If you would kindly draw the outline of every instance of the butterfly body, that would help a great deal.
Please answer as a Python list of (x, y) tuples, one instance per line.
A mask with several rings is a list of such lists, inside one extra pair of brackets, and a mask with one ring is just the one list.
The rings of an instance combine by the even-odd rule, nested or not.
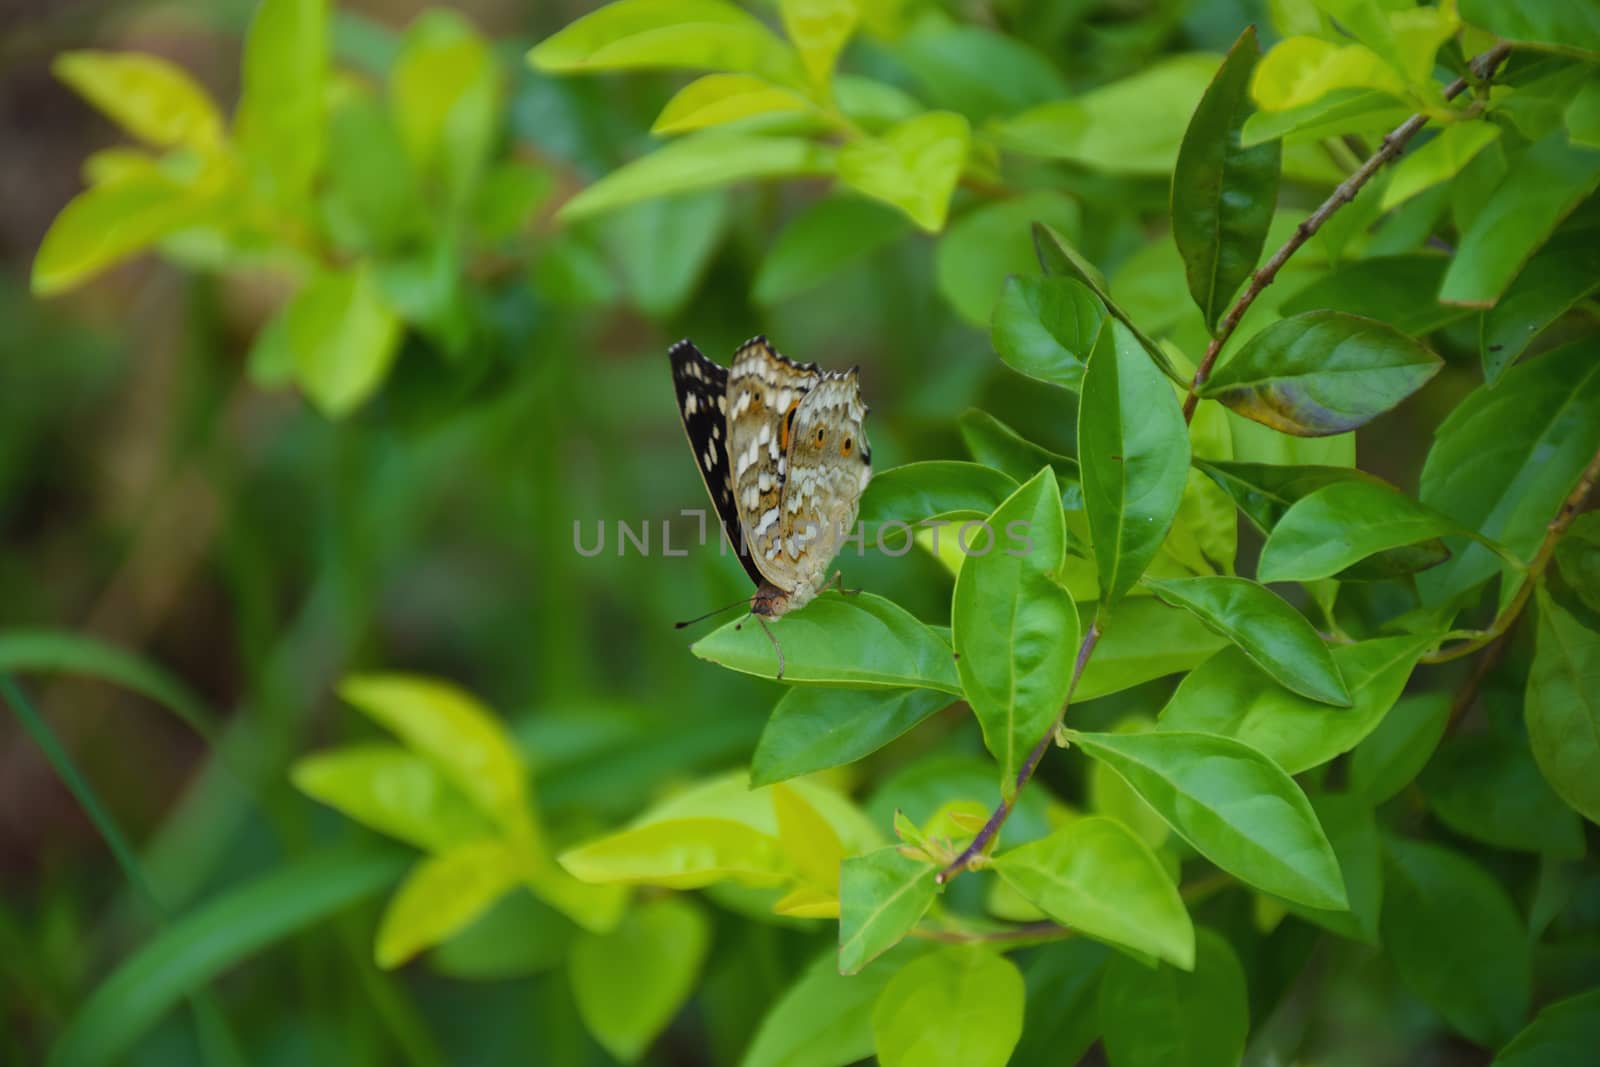
[(804, 606), (827, 584), (827, 568), (855, 525), (860, 496), (871, 476), (870, 453), (862, 424), (868, 409), (861, 400), (856, 369), (835, 373), (785, 359), (758, 336), (739, 347), (728, 369), (708, 359), (686, 340), (669, 350), (679, 409), (693, 453), (727, 536), (756, 587), (750, 611), (759, 617), (776, 617)]

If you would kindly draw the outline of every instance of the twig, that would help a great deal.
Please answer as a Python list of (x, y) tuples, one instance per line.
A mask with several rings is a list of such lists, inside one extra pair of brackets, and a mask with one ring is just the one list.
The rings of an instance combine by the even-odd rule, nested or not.
[[(1556, 547), (1564, 533), (1580, 512), (1588, 496), (1600, 480), (1600, 452), (1596, 452), (1547, 528), (1545, 536), (1522, 576), (1522, 582), (1513, 598), (1484, 632), (1448, 649), (1441, 649), (1422, 658), (1422, 662), (1433, 664), (1448, 662), (1470, 654), (1501, 639), (1516, 621), (1528, 602), (1538, 581), (1548, 567)], [(1467, 709), (1463, 706), (1452, 710), (1452, 726)], [(1478, 679), (1469, 679), (1469, 687), (1475, 690)], [(1472, 695), (1470, 690), (1466, 696), (1469, 705)]]
[[(1221, 350), (1257, 297), (1274, 279), (1280, 269), (1340, 207), (1352, 200), (1378, 169), (1398, 155), (1409, 140), (1427, 124), (1428, 116), (1419, 112), (1385, 137), (1380, 148), (1337, 188), (1253, 276), (1246, 290), (1238, 297), (1220, 323), (1191, 382), (1182, 409), (1186, 424), (1191, 423), (1198, 400), (1197, 390), (1204, 384)], [(945, 884), (982, 857), (1015, 806), (1017, 796), (1031, 778), (1063, 721), (1071, 696), (1101, 634), (1098, 621), (1090, 629), (1078, 651), (1068, 697), (1049, 730), (1041, 738), (1019, 770), (1014, 791), (998, 805), (971, 843), (935, 877), (938, 884)], [(1469, 72), (1478, 80), (1487, 79), (1510, 52), (1510, 45), (1502, 43), (1469, 61)], [(1475, 82), (1473, 77), (1465, 76), (1446, 87), (1443, 98), (1452, 100)], [(1529, 580), (1535, 575), (1530, 567)]]
[[(1306, 219), (1299, 224), (1293, 234), (1252, 277), (1250, 283), (1218, 324), (1216, 332), (1206, 350), (1185, 398), (1183, 409), (1186, 422), (1191, 420), (1199, 398), (1198, 391), (1206, 381), (1222, 349), (1254, 302), (1288, 260), (1302, 247), (1341, 206), (1350, 202), (1381, 167), (1397, 156), (1407, 143), (1427, 124), (1428, 116), (1418, 112), (1384, 137), (1380, 148), (1353, 173)], [(1469, 61), (1469, 70), (1480, 79), (1486, 79), (1509, 53), (1511, 45), (1502, 43)], [(1474, 83), (1471, 77), (1463, 76), (1445, 88), (1444, 99), (1453, 99)]]
[(1095, 621), (1085, 636), (1078, 651), (1066, 699), (1052, 724), (1044, 733), (1018, 771), (1014, 789), (1010, 797), (1004, 797), (970, 844), (946, 867), (936, 877), (936, 882), (942, 885), (965, 869), (985, 851), (1013, 810), (1017, 797), (1035, 772), (1063, 720), (1073, 694), (1100, 635), (1099, 622)]

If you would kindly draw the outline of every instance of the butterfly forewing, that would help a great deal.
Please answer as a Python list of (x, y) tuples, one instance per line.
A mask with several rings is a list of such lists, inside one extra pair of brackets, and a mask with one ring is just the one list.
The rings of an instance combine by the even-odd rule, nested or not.
[(822, 376), (814, 364), (796, 364), (774, 351), (762, 336), (745, 343), (736, 353), (729, 373), (728, 406), (729, 457), (734, 499), (755, 565), (780, 588), (793, 589), (779, 566), (774, 567), (787, 526), (783, 521), (782, 497), (789, 474), (790, 429), (801, 403)]
[(708, 358), (685, 339), (672, 346), (669, 353), (678, 406), (690, 446), (725, 533), (751, 580), (759, 586), (765, 580), (749, 556), (736, 505), (729, 461), (726, 409), (729, 371)]

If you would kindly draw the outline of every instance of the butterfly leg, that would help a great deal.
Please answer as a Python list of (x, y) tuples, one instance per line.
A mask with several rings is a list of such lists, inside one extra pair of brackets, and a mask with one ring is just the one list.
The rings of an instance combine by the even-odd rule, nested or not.
[(839, 592), (843, 595), (851, 596), (860, 594), (863, 590), (860, 588), (848, 588), (843, 584), (842, 570), (836, 570), (833, 575), (823, 587), (824, 591), (829, 588), (837, 588)]
[(775, 676), (775, 680), (782, 678), (785, 670), (785, 657), (780, 644), (768, 626), (764, 616), (760, 615), (754, 616), (773, 645), (776, 653), (778, 666)]

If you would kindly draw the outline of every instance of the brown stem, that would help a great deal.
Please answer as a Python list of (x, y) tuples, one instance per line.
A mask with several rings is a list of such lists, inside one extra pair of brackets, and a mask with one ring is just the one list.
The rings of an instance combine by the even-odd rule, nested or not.
[[(1547, 528), (1545, 536), (1523, 575), (1522, 582), (1513, 598), (1483, 633), (1448, 649), (1442, 649), (1422, 658), (1425, 663), (1441, 663), (1457, 659), (1500, 641), (1498, 648), (1503, 648), (1503, 638), (1525, 608), (1538, 581), (1548, 567), (1558, 543), (1578, 514), (1600, 478), (1600, 452), (1596, 452)], [(1450, 732), (1457, 726), (1474, 699), (1477, 687), (1499, 656), (1497, 652), (1487, 657), (1475, 670), (1456, 697), (1446, 729)]]
[(970, 844), (936, 876), (936, 882), (941, 886), (965, 869), (985, 851), (1013, 810), (1017, 796), (1029, 781), (1050, 745), (1070, 705), (1073, 694), (1100, 635), (1099, 622), (1095, 621), (1085, 636), (1078, 651), (1066, 700), (1055, 718), (1018, 770), (1014, 789), (1009, 797), (1004, 797)]
[[(1252, 277), (1249, 284), (1219, 323), (1198, 367), (1184, 401), (1183, 411), (1186, 422), (1191, 420), (1199, 398), (1198, 391), (1206, 381), (1222, 349), (1258, 296), (1275, 278), (1280, 269), (1320, 228), (1335, 211), (1351, 201), (1380, 168), (1397, 156), (1409, 140), (1427, 124), (1428, 116), (1420, 113), (1412, 116), (1385, 137), (1379, 149), (1353, 173), (1306, 219), (1299, 224), (1293, 234)], [(1488, 77), (1509, 53), (1510, 45), (1502, 43), (1471, 60), (1468, 69), (1480, 80)], [(1443, 97), (1448, 101), (1464, 92), (1474, 81), (1465, 75), (1445, 88)]]

